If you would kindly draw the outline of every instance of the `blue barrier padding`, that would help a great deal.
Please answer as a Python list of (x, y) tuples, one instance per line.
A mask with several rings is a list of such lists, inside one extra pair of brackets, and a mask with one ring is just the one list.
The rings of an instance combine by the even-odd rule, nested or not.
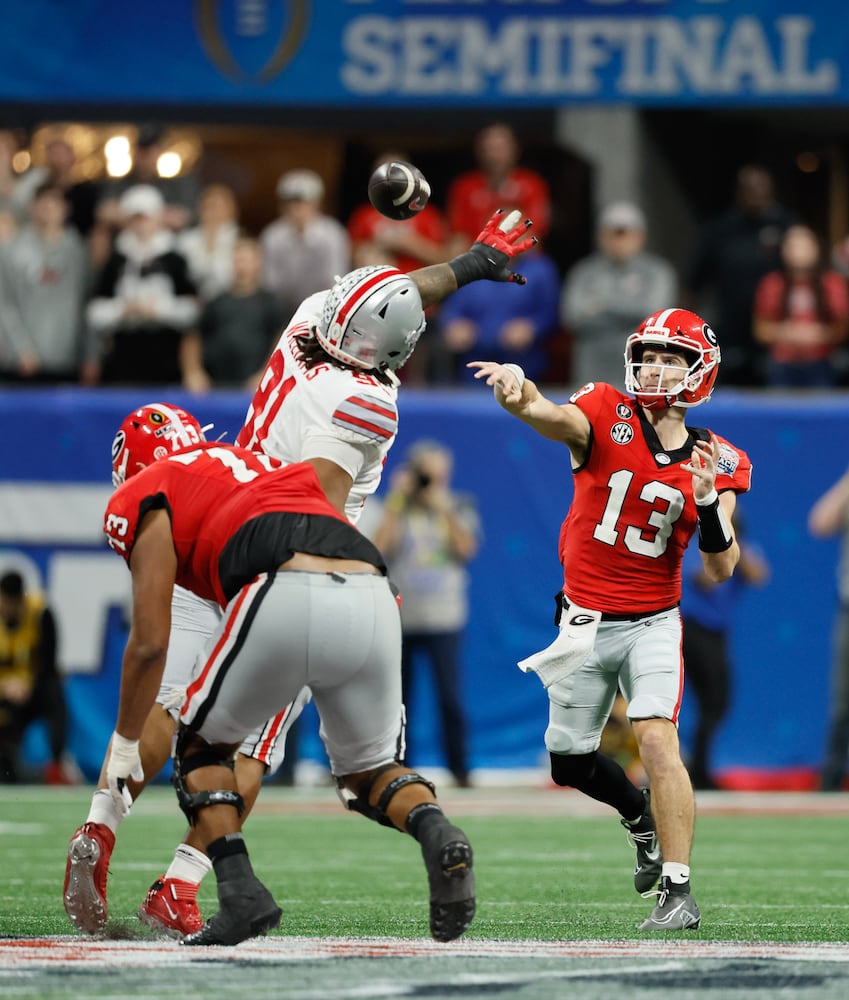
[[(772, 565), (772, 579), (764, 589), (745, 592), (733, 620), (734, 689), (732, 710), (716, 741), (715, 767), (783, 768), (814, 767), (821, 761), (827, 713), (831, 625), (836, 606), (837, 542), (810, 539), (806, 529), (807, 512), (816, 498), (844, 471), (849, 460), (849, 397), (845, 394), (760, 394), (720, 390), (707, 406), (690, 412), (689, 423), (709, 426), (748, 452), (754, 464), (753, 491), (741, 500), (750, 537), (759, 544)], [(547, 699), (537, 680), (518, 671), (515, 661), (548, 644), (554, 636), (552, 596), (562, 583), (556, 548), (559, 525), (572, 495), (568, 450), (542, 438), (501, 410), (485, 387), (427, 392), (401, 388), (399, 437), (388, 459), (384, 483), (417, 437), (436, 437), (455, 452), (455, 488), (477, 496), (485, 534), (480, 553), (471, 565), (472, 614), (466, 641), (463, 685), (469, 720), (471, 763), (476, 768), (535, 767), (545, 759), (542, 737), (547, 718)], [(136, 405), (160, 398), (185, 406), (232, 442), (249, 402), (243, 393), (218, 393), (196, 398), (174, 390), (92, 391), (68, 389), (6, 391), (0, 398), (0, 419), (6, 431), (0, 451), (0, 485), (109, 483), (110, 443), (120, 420)], [(113, 723), (124, 626), (122, 615), (113, 613), (102, 641), (103, 664), (95, 676), (75, 676), (68, 662), (73, 751), (87, 775), (96, 773)], [(425, 690), (411, 713), (410, 740), (417, 766), (443, 764), (433, 701)], [(29, 543), (20, 548), (40, 566), (48, 583), (55, 546)], [(312, 715), (302, 732), (302, 753), (321, 757)], [(681, 730), (685, 745), (692, 719), (686, 693)], [(566, 389), (550, 395), (565, 402)]]

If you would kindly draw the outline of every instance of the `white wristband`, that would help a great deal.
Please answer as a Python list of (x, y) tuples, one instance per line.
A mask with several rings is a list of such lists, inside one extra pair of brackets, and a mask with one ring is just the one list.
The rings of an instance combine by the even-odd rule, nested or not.
[(520, 393), (525, 381), (525, 374), (522, 368), (516, 364), (509, 363), (502, 365), (513, 374), (517, 381)]
[(699, 506), (709, 506), (715, 503), (719, 498), (716, 489), (714, 488), (707, 497), (700, 499), (694, 497), (695, 503)]
[(112, 749), (117, 750), (119, 754), (132, 753), (138, 750), (139, 740), (128, 740), (126, 736), (122, 736), (117, 729), (112, 734)]
[(112, 737), (111, 755), (115, 762), (123, 764), (133, 762), (138, 759), (139, 747), (139, 740), (131, 740), (124, 737), (115, 730)]

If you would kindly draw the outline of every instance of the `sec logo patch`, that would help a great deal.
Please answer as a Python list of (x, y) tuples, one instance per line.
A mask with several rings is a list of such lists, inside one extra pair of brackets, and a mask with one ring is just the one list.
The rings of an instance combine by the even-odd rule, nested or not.
[(633, 439), (634, 431), (630, 424), (623, 422), (618, 422), (612, 426), (610, 433), (612, 440), (616, 443), (622, 445), (628, 444)]

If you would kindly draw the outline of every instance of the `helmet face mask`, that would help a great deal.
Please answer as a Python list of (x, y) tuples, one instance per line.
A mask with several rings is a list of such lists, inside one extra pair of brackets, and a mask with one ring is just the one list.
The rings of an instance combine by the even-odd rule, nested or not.
[(397, 370), (408, 360), (426, 324), (419, 291), (412, 279), (396, 269), (388, 266), (371, 266), (357, 269), (338, 279), (328, 293), (320, 322), (315, 330), (316, 338), (325, 352), (338, 361), (356, 368), (367, 370)]
[(115, 488), (155, 461), (204, 441), (204, 433), (198, 422), (191, 414), (179, 407), (160, 403), (144, 405), (126, 417), (117, 431), (112, 444), (112, 481)]
[[(706, 322), (694, 313), (681, 309), (667, 309), (649, 316), (626, 341), (625, 358), (625, 384), (628, 391), (634, 393), (639, 404), (648, 409), (655, 410), (677, 406), (687, 408), (702, 404), (710, 398), (716, 381), (721, 357), (716, 335)], [(662, 356), (644, 366), (643, 357), (647, 348)], [(683, 358), (683, 364), (661, 357), (673, 354)], [(679, 376), (672, 385), (668, 372), (674, 372)], [(652, 368), (648, 378), (640, 371), (643, 367)]]

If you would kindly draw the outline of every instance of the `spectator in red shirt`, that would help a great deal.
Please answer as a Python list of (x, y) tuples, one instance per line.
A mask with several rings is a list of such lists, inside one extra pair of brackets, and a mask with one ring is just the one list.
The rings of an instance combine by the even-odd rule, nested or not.
[(547, 183), (537, 172), (519, 165), (521, 149), (514, 131), (507, 124), (495, 123), (478, 132), (475, 142), (475, 153), (479, 168), (457, 176), (448, 188), (446, 208), (449, 226), (458, 241), (465, 247), (470, 239), (474, 240), (480, 228), (481, 219), (487, 218), (497, 209), (519, 209), (523, 215), (534, 220), (534, 231), (543, 242), (550, 226), (551, 196)]
[(820, 244), (815, 233), (806, 225), (793, 225), (786, 231), (781, 244), (782, 269), (766, 274), (757, 285), (754, 314), (754, 338), (769, 349), (767, 385), (775, 387), (800, 388), (826, 388), (835, 386), (838, 380), (834, 360), (835, 351), (849, 333), (849, 291), (842, 276), (824, 266)]
[[(384, 217), (367, 200), (353, 211), (347, 226), (350, 239), (353, 266), (391, 265), (407, 274), (420, 267), (444, 262), (448, 259), (447, 246), (448, 231), (444, 214), (431, 202), (421, 211), (404, 221), (395, 221)], [(372, 171), (388, 161), (410, 161), (406, 154), (391, 151), (380, 154), (372, 165)]]

